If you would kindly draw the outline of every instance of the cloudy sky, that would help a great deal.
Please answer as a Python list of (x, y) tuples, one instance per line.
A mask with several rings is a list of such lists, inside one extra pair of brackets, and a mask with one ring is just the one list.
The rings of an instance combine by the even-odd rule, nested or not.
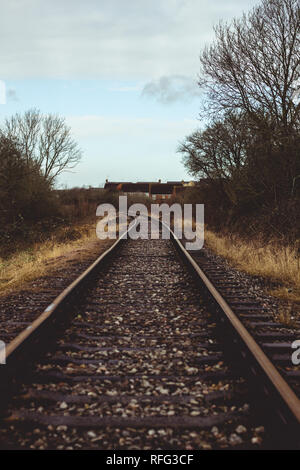
[(0, 78), (6, 89), (6, 104), (0, 104), (0, 122), (6, 116), (35, 107), (44, 112), (58, 113), (65, 116), (84, 153), (82, 161), (72, 172), (62, 175), (58, 183), (66, 186), (101, 185), (106, 179), (131, 181), (188, 179), (177, 152), (178, 143), (199, 124), (199, 105), (201, 98), (196, 84), (199, 67), (199, 56), (201, 49), (213, 39), (213, 27), (220, 19), (228, 20), (252, 8), (258, 0), (21, 0), (0, 0)]

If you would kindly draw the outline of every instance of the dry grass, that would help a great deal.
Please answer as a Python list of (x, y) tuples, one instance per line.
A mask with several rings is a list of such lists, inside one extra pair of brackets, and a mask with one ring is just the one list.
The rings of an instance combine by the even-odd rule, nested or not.
[(282, 299), (293, 302), (300, 302), (300, 261), (297, 247), (289, 246), (282, 246), (277, 242), (263, 243), (257, 240), (245, 241), (234, 235), (220, 235), (208, 230), (205, 233), (205, 242), (206, 246), (219, 255), (227, 259), (237, 268), (251, 275), (260, 276), (281, 285), (277, 288), (272, 290), (271, 294)]
[[(101, 241), (97, 239), (95, 229), (95, 224), (88, 223), (71, 229), (67, 228), (55, 236), (50, 240), (44, 243), (36, 245), (29, 249), (19, 252), (4, 260), (0, 258), (0, 296), (4, 295), (10, 292), (26, 287), (26, 283), (49, 273), (62, 266), (65, 260), (75, 258), (81, 260), (86, 256), (89, 249), (101, 249), (105, 250), (111, 242), (109, 241)], [(76, 240), (69, 241), (67, 238), (76, 236)]]

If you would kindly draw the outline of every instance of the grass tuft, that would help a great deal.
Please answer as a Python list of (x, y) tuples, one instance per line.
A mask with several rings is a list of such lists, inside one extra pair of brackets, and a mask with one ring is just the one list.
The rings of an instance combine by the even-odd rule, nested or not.
[(86, 253), (87, 247), (95, 243), (104, 249), (108, 248), (108, 242), (98, 240), (96, 236), (95, 224), (90, 223), (79, 225), (71, 229), (67, 228), (59, 232), (46, 242), (37, 244), (30, 248), (19, 252), (6, 259), (0, 258), (0, 296), (25, 287), (27, 282), (32, 281), (40, 277), (50, 273), (61, 266), (63, 262), (67, 259), (77, 258), (82, 259)]
[(298, 246), (283, 246), (275, 241), (264, 243), (258, 240), (244, 240), (236, 235), (230, 234), (218, 234), (206, 229), (205, 236), (205, 245), (217, 254), (225, 258), (237, 268), (251, 275), (262, 277), (272, 282), (280, 284), (277, 287), (272, 289), (269, 293), (284, 300), (294, 302), (300, 302), (300, 262)]

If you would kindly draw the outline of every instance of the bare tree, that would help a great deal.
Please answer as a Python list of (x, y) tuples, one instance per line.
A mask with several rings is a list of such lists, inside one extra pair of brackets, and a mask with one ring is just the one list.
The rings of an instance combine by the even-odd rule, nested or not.
[(250, 130), (247, 120), (244, 115), (239, 115), (231, 112), (227, 112), (223, 120), (216, 120), (203, 131), (199, 130), (187, 137), (184, 142), (180, 145), (179, 150), (183, 155), (183, 162), (189, 173), (200, 179), (204, 177), (219, 195), (223, 195), (223, 200), (230, 200), (233, 205), (237, 203), (239, 187), (243, 176), (243, 169), (247, 159), (247, 150), (251, 141)]
[(203, 131), (197, 130), (186, 138), (180, 145), (178, 150), (183, 154), (183, 162), (190, 174), (198, 178), (206, 178), (213, 181), (220, 180), (224, 181), (226, 180), (230, 181), (235, 176), (241, 172), (247, 157), (247, 150), (251, 141), (251, 129), (245, 116), (232, 113), (227, 113), (223, 120), (216, 120)]
[(62, 171), (72, 168), (81, 160), (81, 152), (76, 143), (71, 136), (69, 127), (65, 123), (65, 119), (57, 116), (49, 115), (42, 120), (42, 126), (39, 144), (39, 165), (43, 169), (45, 177), (52, 182)]
[(0, 132), (5, 135), (6, 138), (18, 145), (19, 149), (28, 161), (37, 159), (35, 153), (37, 149), (42, 117), (39, 111), (35, 109), (31, 109), (24, 114), (23, 116), (18, 113), (5, 120), (5, 127)]
[(295, 94), (294, 85), (299, 78), (300, 68), (300, 15), (299, 0), (262, 0), (261, 5), (256, 7), (249, 13), (229, 24), (219, 24), (215, 29), (216, 39), (214, 43), (203, 51), (200, 58), (202, 69), (199, 85), (208, 91), (210, 110), (241, 110), (247, 112), (254, 120), (259, 122), (261, 116), (267, 116), (279, 126), (285, 129), (299, 125), (300, 104), (293, 99)]
[(60, 173), (76, 166), (80, 160), (82, 155), (81, 151), (71, 135), (71, 130), (67, 125), (64, 118), (52, 114), (44, 115), (38, 110), (34, 109), (28, 111), (23, 115), (17, 114), (6, 120), (5, 125), (1, 132), (9, 139), (17, 145), (26, 159), (28, 164), (32, 161), (36, 163), (44, 176), (49, 183), (53, 184), (56, 178)]

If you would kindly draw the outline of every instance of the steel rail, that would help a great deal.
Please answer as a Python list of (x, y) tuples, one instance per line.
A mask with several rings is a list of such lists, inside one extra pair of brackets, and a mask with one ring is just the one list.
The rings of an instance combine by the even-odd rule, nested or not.
[(261, 369), (281, 398), (283, 403), (290, 411), (295, 420), (300, 424), (300, 400), (267, 356), (230, 307), (216, 288), (185, 248), (174, 232), (170, 228), (171, 236), (181, 254), (192, 268), (193, 270), (207, 289), (212, 297), (226, 317), (248, 350), (259, 365)]
[(18, 352), (18, 350), (26, 344), (30, 339), (46, 322), (50, 320), (61, 305), (68, 300), (68, 299), (89, 275), (97, 269), (109, 256), (127, 236), (136, 224), (134, 220), (134, 224), (119, 237), (114, 244), (98, 257), (86, 270), (58, 295), (50, 305), (32, 323), (12, 340), (6, 347), (6, 363), (9, 363), (11, 357)]

